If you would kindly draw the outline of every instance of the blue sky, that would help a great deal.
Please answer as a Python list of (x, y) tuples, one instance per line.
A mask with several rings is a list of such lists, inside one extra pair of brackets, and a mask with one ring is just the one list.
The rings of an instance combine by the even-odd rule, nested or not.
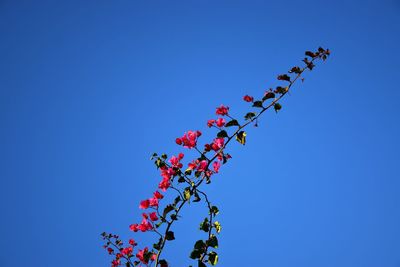
[[(271, 111), (261, 119), (259, 127), (249, 129), (247, 145), (233, 144), (229, 149), (234, 158), (205, 190), (221, 211), (219, 220), (223, 228), (220, 237), (220, 266), (321, 267), (400, 267), (400, 185), (398, 167), (400, 163), (399, 88), (397, 82), (399, 68), (400, 4), (396, 0), (368, 1), (4, 1), (0, 2), (0, 122), (1, 180), (0, 265), (10, 267), (41, 266), (109, 266), (110, 259), (102, 249), (101, 231), (111, 231), (127, 238), (133, 237), (150, 246), (155, 237), (151, 234), (133, 236), (127, 227), (140, 219), (139, 201), (150, 196), (161, 178), (148, 157), (154, 152), (177, 153), (182, 150), (174, 144), (174, 139), (192, 128), (205, 132), (204, 140), (211, 138), (213, 131), (206, 128), (205, 122), (214, 116), (215, 107), (223, 103), (230, 106), (232, 114), (240, 116), (248, 110), (241, 98), (245, 94), (259, 96), (269, 87), (277, 85), (275, 77), (301, 61), (304, 51), (323, 46), (332, 49), (332, 57), (306, 76), (305, 83), (296, 85), (277, 116)], [(177, 239), (166, 250), (173, 266), (187, 266), (192, 262), (187, 257), (195, 241), (204, 237), (197, 227), (206, 211), (203, 205), (192, 205), (183, 211), (183, 216), (174, 230)]]

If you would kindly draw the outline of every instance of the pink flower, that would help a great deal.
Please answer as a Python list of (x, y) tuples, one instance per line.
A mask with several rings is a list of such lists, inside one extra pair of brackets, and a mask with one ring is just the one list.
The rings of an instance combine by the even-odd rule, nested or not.
[(221, 149), (222, 148), (223, 148), (225, 140), (223, 139), (225, 138), (216, 138), (215, 140), (214, 138), (213, 144), (211, 146), (214, 151), (217, 151)]
[(139, 208), (142, 209), (146, 209), (148, 208), (150, 203), (149, 200), (144, 200), (140, 202)]
[(156, 191), (153, 193), (153, 196), (158, 199), (162, 199), (164, 197), (160, 192)]
[(199, 162), (198, 160), (193, 160), (192, 162), (188, 164), (188, 169), (192, 170), (196, 169)]
[(152, 254), (151, 259), (153, 261), (155, 261), (157, 257), (157, 254)]
[(159, 188), (163, 191), (165, 192), (170, 186), (171, 184), (170, 185), (170, 180), (167, 178), (163, 178), (163, 179), (159, 184)]
[(211, 119), (207, 121), (207, 125), (208, 127), (212, 127), (215, 123), (215, 120), (213, 119)]
[(138, 227), (140, 231), (145, 232), (149, 230), (152, 230), (153, 228), (152, 224), (146, 219), (143, 219), (141, 223), (140, 223)]
[(160, 168), (161, 172), (161, 176), (164, 178), (171, 179), (171, 177), (175, 175), (176, 173), (173, 168), (169, 168), (165, 166), (164, 166)]
[(184, 155), (185, 154), (181, 153), (177, 156), (179, 157), (174, 156), (173, 155), (169, 161), (172, 165), (174, 167), (178, 168), (182, 168), (183, 165), (180, 162), (181, 159), (183, 159)]
[(158, 207), (159, 203), (159, 202), (158, 198), (154, 197), (152, 198), (150, 198), (149, 201), (149, 206), (154, 207)]
[(188, 132), (184, 134), (181, 138), (177, 138), (176, 141), (177, 144), (180, 145), (182, 144), (185, 147), (190, 149), (196, 146), (197, 142), (197, 138), (201, 136), (201, 132), (199, 131), (188, 131)]
[(216, 174), (217, 173), (218, 173), (221, 166), (221, 165), (220, 161), (214, 161), (213, 164), (213, 168)]
[(137, 254), (136, 255), (136, 256), (142, 263), (147, 264), (148, 262), (148, 258), (147, 260), (145, 256), (148, 252), (148, 248), (146, 246), (143, 250), (139, 250)]
[(243, 98), (244, 101), (249, 102), (253, 102), (254, 98), (251, 96), (247, 95), (246, 94)]
[(151, 220), (153, 221), (157, 221), (158, 219), (156, 212), (153, 212), (149, 214)]
[(139, 228), (138, 224), (131, 224), (129, 228), (130, 228), (131, 231), (136, 232), (140, 229)]
[(198, 167), (197, 165), (197, 170), (201, 172), (206, 170), (208, 163), (206, 160), (202, 160), (201, 162), (200, 160)]
[(204, 148), (205, 150), (205, 152), (211, 151), (211, 149), (212, 149), (210, 144), (205, 144)]
[(224, 126), (226, 121), (224, 121), (226, 120), (222, 118), (218, 118), (216, 122), (216, 125), (219, 127), (223, 127)]
[(228, 114), (229, 108), (229, 107), (222, 105), (220, 107), (216, 108), (216, 113), (217, 115), (221, 115), (223, 116)]
[(127, 248), (123, 248), (121, 251), (122, 254), (125, 255), (131, 255), (133, 251), (133, 248), (131, 247), (125, 247)]

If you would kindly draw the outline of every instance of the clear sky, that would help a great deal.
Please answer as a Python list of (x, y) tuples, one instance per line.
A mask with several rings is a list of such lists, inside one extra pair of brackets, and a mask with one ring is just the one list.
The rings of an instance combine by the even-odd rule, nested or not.
[[(110, 231), (149, 245), (156, 239), (153, 234), (133, 235), (127, 227), (140, 219), (139, 201), (150, 196), (161, 178), (149, 158), (153, 152), (177, 153), (181, 150), (173, 141), (186, 130), (197, 129), (205, 132), (204, 142), (216, 132), (206, 128), (206, 121), (214, 117), (215, 107), (221, 104), (230, 105), (232, 114), (240, 116), (248, 110), (241, 97), (245, 94), (260, 96), (271, 86), (277, 85), (275, 76), (300, 63), (304, 51), (323, 46), (331, 49), (332, 57), (306, 76), (305, 83), (296, 85), (289, 97), (284, 99), (282, 112), (265, 114), (257, 127), (249, 129), (247, 145), (233, 144), (229, 150), (234, 157), (209, 186), (204, 188), (221, 211), (219, 218), (223, 228), (220, 237), (220, 266), (315, 267), (400, 267), (400, 261), (400, 131), (399, 78), (400, 2), (395, 0), (365, 1), (64, 1), (18, 1), (2, 0), (0, 4), (0, 177), (1, 181), (0, 266), (15, 267), (29, 266), (88, 267), (108, 266), (111, 259), (101, 247), (100, 232)], [(193, 205), (185, 209), (175, 229), (176, 240), (166, 250), (173, 267), (187, 266), (192, 262), (188, 257), (194, 242), (204, 236), (197, 228), (206, 209), (203, 205)]]

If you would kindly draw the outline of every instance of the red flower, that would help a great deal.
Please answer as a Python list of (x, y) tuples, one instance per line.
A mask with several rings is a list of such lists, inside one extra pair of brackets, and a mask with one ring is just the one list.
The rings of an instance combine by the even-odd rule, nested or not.
[(153, 221), (157, 221), (158, 219), (156, 212), (153, 212), (149, 214), (151, 220)]
[(199, 162), (198, 160), (193, 160), (192, 162), (188, 163), (188, 169), (192, 170), (196, 169)]
[(108, 249), (107, 247), (107, 250), (110, 255), (114, 253), (114, 250), (113, 249), (109, 247)]
[(213, 144), (211, 146), (214, 151), (217, 151), (221, 149), (222, 148), (223, 148), (225, 140), (223, 139), (225, 138), (216, 138), (215, 140), (214, 138)]
[(123, 248), (121, 251), (122, 254), (125, 255), (131, 255), (133, 251), (133, 248), (131, 247), (125, 247), (127, 248)]
[(139, 230), (139, 225), (137, 224), (131, 224), (129, 227), (131, 231), (136, 232)]
[(202, 160), (201, 162), (200, 160), (198, 167), (197, 165), (197, 170), (201, 172), (206, 170), (208, 163), (206, 160)]
[(159, 188), (163, 191), (165, 192), (170, 186), (171, 185), (169, 179), (167, 178), (163, 178), (163, 179), (159, 184)]
[(212, 119), (207, 121), (207, 125), (208, 127), (212, 127), (215, 123), (215, 121), (216, 120)]
[(120, 266), (120, 260), (113, 260), (112, 263), (112, 267), (115, 267)]
[(134, 239), (130, 239), (129, 242), (130, 245), (134, 246), (138, 245), (137, 244)]
[(179, 157), (172, 156), (170, 160), (169, 161), (172, 165), (174, 167), (178, 168), (182, 168), (182, 164), (180, 162), (181, 159), (183, 159), (184, 155), (185, 154), (181, 153), (177, 156)]
[(213, 168), (216, 173), (218, 173), (221, 166), (221, 165), (220, 161), (214, 161), (213, 164)]
[(153, 228), (152, 224), (146, 219), (143, 219), (141, 223), (140, 223), (138, 227), (140, 231), (145, 232), (149, 230), (152, 230)]
[(164, 197), (160, 192), (156, 191), (153, 193), (153, 196), (158, 199), (162, 199)]
[(171, 177), (175, 175), (176, 172), (175, 172), (173, 168), (169, 168), (165, 166), (164, 166), (160, 168), (161, 172), (161, 176), (164, 178), (171, 179)]
[(249, 102), (253, 102), (254, 98), (251, 96), (247, 95), (246, 94), (243, 98), (244, 101)]
[(185, 147), (190, 149), (196, 146), (197, 142), (197, 138), (201, 136), (202, 133), (199, 131), (188, 131), (188, 132), (184, 134), (181, 138), (177, 138), (176, 141), (177, 144), (180, 145), (182, 144)]
[(204, 150), (205, 148), (205, 152), (207, 152), (211, 150), (212, 149), (210, 144), (205, 144), (204, 148), (205, 146)]
[(216, 122), (216, 125), (219, 127), (223, 127), (224, 126), (226, 121), (224, 121), (226, 120), (222, 118), (218, 118)]
[(229, 108), (229, 107), (222, 105), (220, 107), (216, 108), (216, 113), (217, 115), (221, 115), (223, 116), (228, 114)]
[(157, 254), (152, 254), (151, 259), (153, 261), (155, 261), (157, 257)]
[(144, 256), (148, 253), (148, 249), (146, 246), (143, 250), (139, 250), (137, 254), (136, 253), (136, 257), (143, 263), (146, 264), (148, 263), (148, 259)]
[(154, 207), (158, 207), (159, 203), (158, 198), (154, 197), (149, 199), (149, 204), (150, 202), (149, 206)]
[(150, 201), (148, 200), (144, 200), (140, 202), (139, 208), (142, 209), (147, 209), (149, 207)]

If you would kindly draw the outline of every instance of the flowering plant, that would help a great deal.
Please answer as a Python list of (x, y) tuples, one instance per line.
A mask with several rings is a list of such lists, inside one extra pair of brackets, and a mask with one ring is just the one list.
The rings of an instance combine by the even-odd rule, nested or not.
[[(130, 230), (134, 232), (153, 232), (158, 235), (158, 239), (153, 245), (151, 249), (147, 247), (137, 248), (138, 244), (131, 238), (126, 246), (117, 235), (102, 233), (102, 237), (105, 241), (104, 247), (113, 258), (111, 267), (124, 266), (131, 267), (136, 266), (140, 267), (144, 266), (169, 267), (168, 261), (161, 257), (167, 242), (175, 239), (172, 227), (177, 220), (182, 208), (191, 201), (196, 202), (205, 201), (208, 209), (208, 214), (200, 224), (200, 229), (208, 234), (206, 239), (196, 241), (193, 249), (189, 256), (196, 261), (199, 267), (207, 266), (207, 264), (216, 265), (218, 261), (218, 255), (215, 250), (218, 246), (218, 240), (217, 236), (221, 230), (221, 224), (216, 220), (219, 210), (216, 206), (212, 205), (206, 193), (200, 189), (202, 184), (207, 184), (211, 182), (213, 176), (219, 173), (221, 166), (227, 163), (232, 156), (224, 150), (233, 139), (243, 145), (246, 143), (246, 133), (244, 129), (251, 124), (257, 125), (259, 117), (266, 111), (272, 108), (277, 112), (282, 108), (280, 101), (290, 90), (294, 83), (299, 80), (304, 81), (302, 74), (307, 70), (312, 70), (315, 66), (315, 62), (320, 59), (325, 61), (330, 54), (329, 49), (320, 48), (316, 52), (305, 51), (304, 67), (294, 66), (285, 74), (278, 75), (277, 79), (284, 84), (267, 90), (260, 99), (255, 100), (253, 96), (245, 95), (242, 99), (246, 102), (251, 103), (254, 110), (245, 114), (243, 123), (231, 116), (229, 107), (222, 105), (216, 108), (216, 113), (219, 117), (207, 121), (207, 127), (217, 129), (217, 134), (212, 141), (201, 146), (197, 143), (202, 134), (199, 130), (189, 130), (175, 140), (176, 144), (187, 149), (192, 149), (198, 152), (198, 156), (190, 161), (185, 169), (182, 161), (186, 155), (182, 153), (169, 157), (165, 154), (160, 155), (153, 153), (152, 158), (162, 178), (156, 191), (147, 199), (140, 201), (139, 208), (146, 211), (142, 215), (142, 222), (129, 225)], [(160, 207), (160, 202), (164, 197), (165, 192), (172, 188), (177, 194), (173, 202)]]

